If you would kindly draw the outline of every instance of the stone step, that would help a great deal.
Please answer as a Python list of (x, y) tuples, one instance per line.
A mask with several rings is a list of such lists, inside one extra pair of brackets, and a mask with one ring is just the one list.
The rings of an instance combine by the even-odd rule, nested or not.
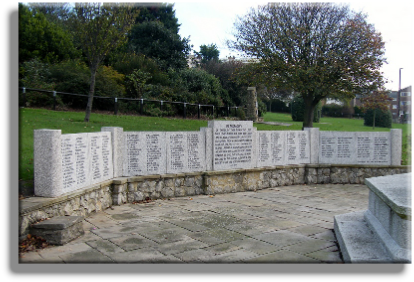
[(349, 263), (389, 263), (393, 262), (391, 258), (386, 251), (380, 240), (379, 241), (373, 232), (369, 227), (364, 217), (364, 211), (356, 212), (334, 216), (334, 229), (342, 254), (344, 262)]
[(42, 237), (44, 239), (49, 243), (55, 245), (63, 245), (83, 235), (84, 233), (82, 222), (85, 217), (79, 216), (58, 216), (50, 219), (33, 224), (31, 227), (30, 233), (33, 235)]

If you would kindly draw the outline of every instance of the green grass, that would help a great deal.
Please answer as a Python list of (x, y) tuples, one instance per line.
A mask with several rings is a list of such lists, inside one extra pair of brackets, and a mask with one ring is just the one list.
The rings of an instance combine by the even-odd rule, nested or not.
[[(163, 118), (140, 116), (119, 116), (99, 114), (91, 114), (90, 123), (84, 123), (84, 112), (59, 112), (50, 110), (22, 108), (19, 112), (19, 179), (24, 180), (33, 180), (33, 131), (36, 129), (62, 129), (62, 134), (82, 132), (90, 132), (101, 131), (101, 127), (108, 126), (114, 126), (121, 127), (126, 131), (197, 131), (202, 127), (207, 127), (207, 120), (201, 120), (180, 119), (172, 118)], [(331, 118), (322, 118), (320, 123), (315, 123), (313, 127), (318, 127), (322, 130), (341, 131), (373, 131), (371, 127), (363, 126), (363, 120), (353, 119)], [(264, 117), (264, 121), (272, 121), (292, 124), (289, 126), (279, 126), (260, 124), (254, 124), (259, 130), (301, 130), (302, 126), (302, 122), (293, 122), (289, 114), (285, 114), (267, 113)], [(411, 164), (411, 145), (407, 140), (407, 136), (411, 136), (411, 129), (410, 125), (393, 124), (393, 128), (401, 128), (403, 131), (403, 164)], [(375, 131), (389, 131), (389, 129), (380, 128), (376, 128)]]

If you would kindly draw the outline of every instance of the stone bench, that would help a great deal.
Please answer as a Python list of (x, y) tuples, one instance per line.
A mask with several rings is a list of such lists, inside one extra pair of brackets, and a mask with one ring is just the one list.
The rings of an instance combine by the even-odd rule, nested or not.
[(46, 240), (49, 244), (58, 245), (63, 245), (83, 235), (84, 233), (82, 222), (85, 217), (79, 216), (60, 216), (36, 223), (31, 226), (30, 234), (41, 237)]
[(365, 183), (370, 188), (368, 210), (359, 212), (351, 213), (335, 216), (335, 221), (334, 228), (345, 262), (358, 263), (411, 263), (411, 184), (410, 186), (411, 173), (377, 177), (365, 179)]

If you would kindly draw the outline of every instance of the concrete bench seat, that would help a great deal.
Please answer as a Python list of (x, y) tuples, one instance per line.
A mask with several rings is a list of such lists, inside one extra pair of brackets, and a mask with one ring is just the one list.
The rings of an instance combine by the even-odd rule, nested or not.
[(63, 245), (83, 235), (84, 233), (82, 222), (85, 217), (79, 216), (59, 216), (46, 220), (42, 221), (32, 225), (30, 233), (33, 235), (41, 237), (46, 240), (49, 244), (58, 245)]

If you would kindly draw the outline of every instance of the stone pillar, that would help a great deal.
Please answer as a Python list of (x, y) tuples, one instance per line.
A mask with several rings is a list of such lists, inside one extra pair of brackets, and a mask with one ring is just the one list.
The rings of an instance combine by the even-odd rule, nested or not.
[(34, 190), (36, 196), (49, 197), (56, 197), (63, 194), (63, 186), (61, 141), (61, 130), (39, 129), (41, 130), (34, 130)]
[(123, 149), (124, 143), (123, 128), (119, 127), (102, 127), (101, 130), (103, 132), (111, 132), (112, 149), (113, 171), (113, 177), (118, 177), (123, 176)]
[(258, 109), (257, 96), (256, 87), (248, 87), (247, 90), (247, 94), (246, 101), (247, 111), (246, 116), (248, 120), (253, 120), (251, 121), (256, 122), (258, 119)]
[(319, 162), (319, 128), (305, 128), (304, 130), (309, 132), (310, 150), (310, 163), (313, 164), (318, 164)]
[(213, 158), (212, 160), (213, 152), (213, 130), (212, 128), (208, 128), (202, 127), (204, 128), (200, 128), (200, 131), (204, 133), (205, 141), (205, 157), (206, 167), (206, 171), (210, 171), (213, 170)]
[(391, 129), (390, 132), (390, 137), (391, 143), (390, 141), (391, 151), (391, 165), (401, 165), (402, 144), (402, 130), (400, 129)]

